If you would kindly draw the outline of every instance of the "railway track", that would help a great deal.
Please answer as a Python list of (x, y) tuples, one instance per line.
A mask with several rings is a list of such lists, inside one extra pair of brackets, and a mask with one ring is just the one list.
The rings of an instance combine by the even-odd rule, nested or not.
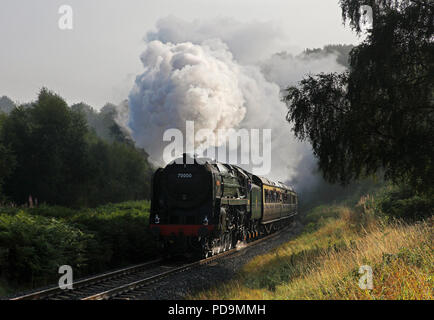
[(241, 253), (243, 249), (253, 246), (275, 237), (291, 227), (287, 226), (279, 231), (250, 242), (240, 244), (236, 247), (232, 249), (211, 257), (189, 263), (178, 265), (164, 265), (162, 259), (158, 259), (138, 265), (84, 279), (73, 283), (73, 289), (69, 290), (63, 290), (58, 287), (54, 287), (12, 298), (10, 300), (38, 300), (42, 299), (53, 300), (94, 300), (123, 299), (130, 300), (140, 296), (141, 289), (152, 283), (156, 282), (171, 275), (189, 270), (218, 260), (229, 256), (233, 256)]
[(151, 273), (155, 267), (159, 266), (163, 259), (156, 259), (151, 261), (144, 263), (121, 269), (105, 273), (79, 280), (73, 283), (73, 290), (64, 290), (59, 288), (58, 286), (40, 290), (26, 294), (11, 298), (10, 300), (31, 300), (50, 299), (54, 300), (77, 299), (81, 299), (99, 292), (105, 288), (109, 288), (116, 284), (120, 285), (126, 282), (130, 282), (135, 279), (142, 278), (148, 273)]

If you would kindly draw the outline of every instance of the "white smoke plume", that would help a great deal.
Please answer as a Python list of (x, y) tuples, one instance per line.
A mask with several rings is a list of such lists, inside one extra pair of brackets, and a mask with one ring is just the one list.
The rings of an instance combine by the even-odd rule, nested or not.
[(284, 51), (279, 53), (274, 54), (268, 59), (261, 63), (261, 69), (267, 79), (268, 80), (277, 83), (281, 88), (285, 88), (290, 85), (294, 85), (309, 74), (318, 74), (322, 72), (326, 73), (335, 72), (343, 72), (345, 67), (336, 62), (337, 55), (333, 53), (323, 54), (322, 55), (316, 54), (309, 55), (304, 53), (297, 55), (293, 55)]
[(242, 64), (251, 64), (269, 57), (274, 53), (289, 46), (287, 36), (281, 27), (271, 22), (261, 22), (257, 21), (247, 22), (241, 22), (231, 18), (226, 18), (222, 17), (204, 21), (200, 20), (188, 21), (172, 16), (160, 19), (156, 24), (156, 30), (148, 32), (146, 36), (146, 42), (156, 40), (166, 43), (176, 43), (191, 42), (195, 44), (200, 44), (204, 41), (211, 39), (219, 39), (227, 45), (235, 60)]
[(131, 118), (131, 125), (136, 142), (144, 147), (154, 161), (160, 162), (164, 145), (162, 139), (165, 129), (177, 128), (184, 132), (184, 138), (186, 121), (194, 120), (195, 130), (209, 129), (216, 134), (218, 130), (227, 130), (238, 126), (245, 116), (246, 112), (244, 95), (239, 85), (240, 66), (234, 62), (231, 54), (220, 40), (211, 40), (205, 41), (200, 45), (185, 42), (178, 44), (164, 43), (156, 40), (148, 43), (146, 50), (141, 57), (146, 71), (136, 79), (136, 85), (130, 94)]
[(130, 136), (132, 135), (132, 131), (130, 127), (129, 126), (129, 105), (128, 100), (124, 100), (116, 106), (116, 114), (114, 119), (117, 124)]
[[(302, 79), (306, 72), (339, 71), (343, 69), (332, 55), (319, 60), (303, 56), (279, 55), (270, 55), (274, 52), (289, 49), (288, 45), (284, 47), (284, 34), (272, 24), (255, 22), (245, 24), (231, 19), (218, 19), (211, 21), (199, 21), (189, 22), (172, 17), (168, 17), (157, 22), (157, 31), (148, 32), (146, 39), (146, 48), (141, 58), (145, 71), (136, 78), (136, 83), (129, 96), (130, 113), (129, 118), (129, 125), (136, 143), (150, 154), (151, 161), (162, 165), (162, 153), (165, 146), (162, 137), (165, 130), (171, 128), (179, 128), (185, 134), (185, 124), (187, 120), (194, 120), (196, 130), (207, 128), (216, 133), (219, 129), (242, 128), (272, 129), (272, 170), (268, 177), (282, 181), (301, 181), (308, 170), (301, 167), (307, 164), (311, 165), (313, 156), (309, 144), (297, 141), (293, 136), (290, 125), (285, 119), (287, 108), (280, 100), (280, 89), (289, 85), (293, 85)], [(201, 142), (195, 141), (196, 146)]]

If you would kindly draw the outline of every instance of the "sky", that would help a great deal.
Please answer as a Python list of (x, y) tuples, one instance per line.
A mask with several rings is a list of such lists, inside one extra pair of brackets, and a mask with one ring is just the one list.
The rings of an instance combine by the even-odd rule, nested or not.
[[(159, 20), (171, 16), (188, 21), (227, 18), (244, 23), (263, 23), (272, 24), (279, 36), (279, 41), (267, 50), (271, 53), (286, 50), (295, 54), (306, 48), (317, 48), (329, 44), (357, 44), (359, 40), (349, 27), (342, 24), (341, 13), (337, 0), (161, 0), (157, 1), (143, 0), (130, 0), (126, 1), (114, 0), (2, 0), (0, 8), (0, 96), (6, 95), (16, 102), (22, 103), (35, 100), (40, 88), (45, 87), (58, 93), (70, 104), (80, 102), (84, 102), (98, 109), (108, 102), (117, 103), (127, 98), (136, 76), (143, 72), (144, 67), (139, 57), (144, 50), (146, 34), (156, 30), (156, 25)], [(58, 12), (60, 5), (70, 5), (73, 11), (73, 30), (59, 30), (58, 23), (61, 16)]]

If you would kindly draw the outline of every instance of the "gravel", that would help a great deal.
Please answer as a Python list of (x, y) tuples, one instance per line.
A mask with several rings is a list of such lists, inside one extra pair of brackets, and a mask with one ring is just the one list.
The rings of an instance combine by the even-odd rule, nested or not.
[(293, 227), (286, 232), (283, 232), (276, 237), (260, 243), (256, 245), (242, 249), (236, 255), (223, 258), (215, 262), (188, 270), (180, 273), (169, 276), (155, 283), (134, 291), (134, 299), (141, 300), (172, 300), (185, 299), (187, 295), (194, 294), (199, 291), (208, 289), (215, 285), (232, 279), (240, 268), (254, 257), (266, 253), (270, 250), (292, 239), (301, 232), (302, 228), (299, 222), (295, 222)]

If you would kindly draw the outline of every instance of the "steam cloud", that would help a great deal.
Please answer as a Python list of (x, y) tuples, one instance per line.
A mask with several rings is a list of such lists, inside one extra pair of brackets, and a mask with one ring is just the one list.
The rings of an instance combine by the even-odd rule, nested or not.
[(136, 141), (146, 149), (154, 160), (159, 161), (164, 147), (162, 139), (164, 130), (172, 128), (179, 128), (184, 132), (186, 120), (195, 120), (195, 130), (210, 129), (216, 134), (218, 130), (226, 130), (238, 126), (246, 114), (245, 100), (239, 85), (239, 78), (240, 68), (233, 60), (232, 56), (225, 45), (220, 40), (210, 40), (198, 45), (187, 42), (178, 44), (164, 43), (160, 41), (152, 41), (148, 43), (146, 50), (141, 57), (143, 63), (146, 68), (145, 72), (137, 78), (136, 85), (130, 95), (130, 100), (132, 119), (131, 123)]
[[(146, 46), (141, 58), (145, 71), (136, 78), (135, 85), (129, 96), (129, 125), (136, 143), (148, 152), (152, 162), (162, 165), (162, 153), (165, 146), (162, 139), (164, 130), (178, 127), (185, 134), (185, 124), (187, 120), (194, 120), (196, 131), (203, 128), (209, 129), (216, 133), (219, 129), (244, 128), (272, 129), (272, 171), (268, 176), (272, 179), (295, 182), (300, 186), (302, 182), (311, 183), (313, 174), (311, 168), (314, 164), (310, 145), (296, 140), (291, 132), (291, 128), (285, 119), (287, 108), (280, 100), (280, 92), (283, 87), (294, 85), (308, 73), (342, 71), (343, 67), (336, 62), (336, 56), (332, 54), (318, 58), (309, 57), (303, 54), (296, 56), (286, 53), (272, 54), (284, 48), (285, 35), (273, 24), (259, 22), (243, 23), (230, 19), (218, 19), (211, 21), (199, 21), (189, 22), (173, 17), (168, 17), (157, 22), (157, 30), (148, 33), (145, 40)], [(194, 140), (195, 147), (201, 143)]]

